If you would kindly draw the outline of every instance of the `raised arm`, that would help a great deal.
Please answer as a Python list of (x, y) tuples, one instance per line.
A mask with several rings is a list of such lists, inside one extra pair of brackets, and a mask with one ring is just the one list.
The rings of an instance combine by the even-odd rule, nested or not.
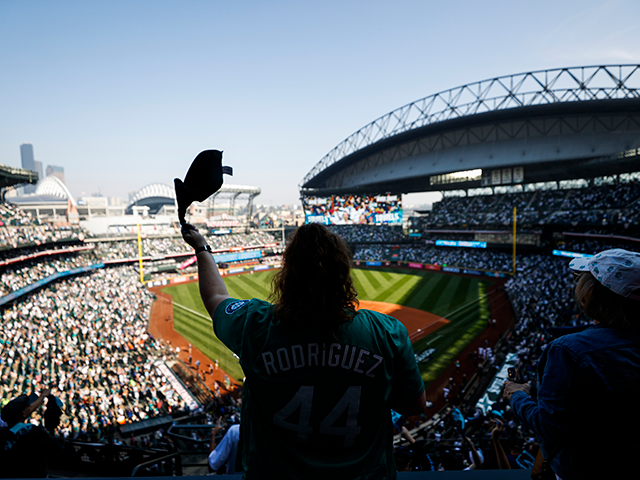
[(209, 448), (209, 453), (213, 452), (217, 446), (216, 441), (216, 437), (222, 428), (222, 416), (220, 416), (217, 421), (215, 426), (212, 430), (210, 447)]
[(50, 389), (44, 388), (41, 393), (38, 399), (28, 406), (27, 406), (23, 412), (23, 417), (26, 419), (37, 409), (43, 404), (45, 398), (50, 394)]
[(208, 247), (206, 240), (195, 227), (189, 224), (185, 224), (182, 228), (182, 235), (184, 240), (192, 247), (196, 250), (198, 265), (199, 285), (199, 289), (204, 305), (212, 318), (216, 309), (222, 301), (230, 297), (211, 252), (201, 247)]
[(511, 469), (509, 462), (500, 441), (500, 437), (504, 429), (503, 423), (499, 420), (495, 419), (495, 425), (491, 433), (494, 448), (496, 455), (498, 465), (500, 469)]
[(472, 456), (473, 462), (469, 467), (470, 470), (474, 470), (479, 468), (482, 464), (482, 461), (479, 455), (475, 446), (469, 437), (464, 437), (464, 438), (466, 442), (469, 446)]

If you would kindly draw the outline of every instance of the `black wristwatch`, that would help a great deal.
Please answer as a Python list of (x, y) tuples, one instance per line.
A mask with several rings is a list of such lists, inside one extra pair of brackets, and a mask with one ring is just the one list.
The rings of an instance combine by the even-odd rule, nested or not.
[(199, 247), (198, 246), (195, 250), (195, 255), (196, 255), (203, 251), (207, 251), (211, 253), (212, 253), (212, 248), (207, 244), (204, 245)]

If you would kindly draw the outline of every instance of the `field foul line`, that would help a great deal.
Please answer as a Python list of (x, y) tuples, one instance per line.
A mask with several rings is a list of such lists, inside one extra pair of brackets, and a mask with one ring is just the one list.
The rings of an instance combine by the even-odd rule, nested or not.
[(204, 315), (201, 313), (193, 310), (185, 306), (175, 302), (172, 303), (174, 304), (172, 305), (177, 306), (191, 313), (206, 319), (209, 320), (211, 320), (210, 316), (206, 315)]
[(442, 337), (443, 335), (441, 334), (437, 334), (439, 335), (434, 336), (430, 341), (426, 343), (427, 346), (434, 342), (436, 340)]

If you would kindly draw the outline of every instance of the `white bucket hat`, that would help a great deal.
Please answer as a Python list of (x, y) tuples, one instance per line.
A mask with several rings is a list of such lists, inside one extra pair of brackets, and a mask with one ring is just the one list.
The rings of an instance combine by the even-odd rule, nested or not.
[(631, 293), (640, 288), (640, 254), (622, 249), (611, 249), (599, 253), (592, 257), (588, 258), (582, 257), (573, 259), (569, 265), (570, 269), (575, 272), (589, 272), (604, 286), (608, 288), (615, 293), (625, 297), (640, 300), (640, 295), (635, 295)]

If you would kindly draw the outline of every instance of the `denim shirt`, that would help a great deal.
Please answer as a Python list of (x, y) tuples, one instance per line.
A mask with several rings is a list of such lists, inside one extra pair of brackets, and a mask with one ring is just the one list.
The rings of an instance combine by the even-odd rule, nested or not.
[(536, 433), (540, 440), (545, 457), (556, 454), (550, 466), (564, 480), (579, 478), (611, 478), (615, 471), (624, 479), (632, 472), (637, 473), (637, 463), (640, 452), (640, 441), (637, 433), (640, 427), (640, 334), (610, 328), (597, 324), (581, 332), (564, 336), (552, 342), (543, 353), (538, 367), (539, 383), (537, 403), (522, 391), (515, 392), (511, 398), (511, 406), (524, 425)]

